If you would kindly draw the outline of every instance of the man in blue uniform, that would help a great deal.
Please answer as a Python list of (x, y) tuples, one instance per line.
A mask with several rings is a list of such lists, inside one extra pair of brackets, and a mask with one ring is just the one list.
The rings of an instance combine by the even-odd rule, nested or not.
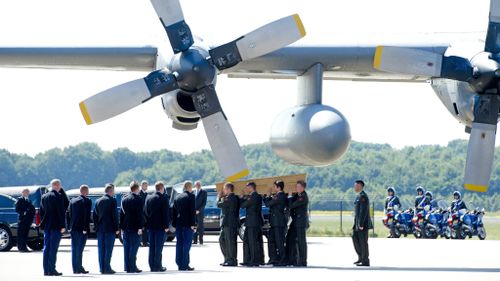
[(52, 190), (42, 196), (40, 208), (41, 222), (41, 227), (44, 231), (43, 267), (45, 276), (59, 276), (63, 274), (56, 270), (57, 253), (62, 233), (65, 233), (65, 211), (63, 195), (60, 193), (61, 187), (61, 181), (58, 179), (53, 179), (50, 183)]
[(246, 187), (250, 194), (246, 196), (242, 196), (240, 207), (245, 209), (246, 213), (245, 222), (245, 231), (243, 241), (243, 255), (244, 257), (242, 265), (250, 267), (258, 267), (259, 265), (264, 263), (264, 259), (262, 231), (262, 227), (264, 223), (262, 212), (262, 196), (256, 192), (256, 185), (254, 182), (248, 182)]
[(117, 202), (114, 197), (115, 193), (114, 189), (114, 185), (109, 183), (105, 185), (105, 195), (98, 199), (95, 204), (94, 214), (94, 226), (97, 234), (98, 256), (100, 271), (103, 274), (112, 274), (117, 273), (111, 268), (110, 264), (116, 235), (120, 234), (119, 228)]
[(219, 244), (225, 261), (220, 265), (233, 267), (238, 265), (237, 256), (237, 237), (239, 226), (239, 198), (234, 193), (234, 185), (231, 183), (226, 183), (218, 198), (217, 207), (221, 208), (221, 222), (220, 220), (221, 231), (219, 239)]
[(138, 269), (136, 263), (136, 259), (142, 233), (142, 229), (144, 225), (143, 202), (139, 194), (140, 190), (139, 184), (134, 180), (130, 185), (131, 193), (122, 200), (120, 219), (121, 228), (123, 232), (124, 264), (124, 270), (128, 273), (139, 273), (143, 270)]
[(152, 272), (162, 272), (166, 271), (166, 268), (162, 266), (162, 253), (164, 244), (166, 237), (166, 232), (169, 232), (170, 216), (169, 196), (165, 194), (165, 190), (163, 182), (156, 182), (155, 185), (156, 192), (148, 196), (145, 201), (144, 212), (146, 219), (146, 228), (149, 234), (149, 265)]
[(270, 227), (268, 239), (268, 244), (269, 260), (267, 264), (275, 266), (284, 266), (287, 264), (285, 246), (285, 235), (287, 231), (287, 225), (288, 219), (285, 212), (288, 205), (288, 201), (287, 196), (284, 192), (284, 182), (278, 179), (274, 184), (275, 195), (271, 196), (264, 195), (264, 202), (267, 207), (269, 207), (269, 215)]
[[(142, 200), (144, 205), (148, 194), (147, 192), (149, 184), (148, 181), (144, 180), (141, 183), (141, 189), (139, 194)], [(149, 239), (148, 230), (145, 226), (143, 229), (143, 231), (141, 237), (141, 242), (143, 247), (148, 247), (149, 245)]]
[(288, 264), (289, 266), (300, 267), (307, 267), (307, 249), (306, 232), (309, 223), (308, 210), (308, 197), (306, 191), (306, 182), (301, 180), (296, 183), (296, 194), (289, 193), (289, 208), (292, 221), (290, 225), (286, 239), (286, 248)]
[(368, 230), (373, 227), (372, 222), (370, 218), (370, 214), (369, 199), (367, 195), (364, 190), (365, 183), (361, 180), (357, 180), (354, 185), (354, 191), (358, 194), (355, 200), (354, 205), (354, 218), (353, 233), (352, 237), (355, 250), (358, 256), (358, 260), (354, 264), (358, 266), (370, 266), (369, 254), (368, 241)]
[(72, 265), (74, 274), (88, 274), (89, 272), (85, 270), (82, 264), (82, 257), (90, 228), (90, 221), (92, 204), (91, 200), (87, 198), (89, 191), (89, 187), (83, 184), (80, 188), (80, 196), (72, 199), (70, 202), (68, 209), (68, 229), (71, 235)]
[(20, 252), (30, 252), (27, 247), (27, 239), (29, 231), (35, 215), (35, 209), (29, 197), (29, 193), (30, 193), (29, 189), (23, 189), (22, 196), (18, 198), (15, 207), (18, 214), (18, 228), (17, 247)]
[(195, 229), (196, 220), (195, 215), (195, 197), (192, 193), (192, 182), (188, 181), (184, 183), (183, 192), (177, 196), (174, 202), (173, 215), (173, 226), (176, 227), (176, 262), (179, 271), (192, 271), (195, 269), (189, 265), (190, 261), (190, 254), (189, 254), (193, 238), (193, 233)]
[(197, 223), (196, 228), (196, 232), (194, 233), (193, 244), (197, 244), (199, 239), (200, 246), (203, 244), (204, 226), (204, 216), (205, 208), (207, 201), (207, 191), (201, 188), (201, 182), (196, 180), (195, 185), (195, 189), (193, 192), (195, 196), (196, 221)]

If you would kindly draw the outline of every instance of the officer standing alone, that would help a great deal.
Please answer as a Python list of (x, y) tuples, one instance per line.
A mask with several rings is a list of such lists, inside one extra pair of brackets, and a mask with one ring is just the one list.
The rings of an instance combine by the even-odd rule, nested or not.
[(190, 266), (190, 250), (192, 245), (193, 235), (195, 228), (196, 221), (195, 214), (195, 197), (192, 193), (192, 182), (188, 181), (184, 183), (183, 192), (175, 198), (173, 212), (173, 225), (176, 229), (176, 262), (179, 271), (192, 271), (195, 269)]
[(149, 242), (149, 264), (151, 272), (162, 272), (166, 271), (166, 268), (162, 266), (162, 253), (166, 236), (166, 234), (169, 230), (170, 219), (169, 196), (165, 194), (165, 190), (163, 182), (156, 182), (155, 185), (156, 192), (150, 195), (146, 198), (144, 210), (146, 221), (146, 228), (149, 234), (148, 240)]
[(289, 204), (289, 208), (292, 221), (290, 225), (286, 239), (286, 248), (288, 263), (288, 265), (298, 267), (307, 267), (307, 249), (306, 232), (308, 225), (308, 197), (306, 191), (306, 182), (301, 180), (296, 183), (296, 193), (294, 194), (290, 193)]
[(221, 194), (219, 194), (219, 199), (216, 206), (221, 209), (221, 231), (219, 241), (221, 251), (224, 257), (224, 261), (221, 266), (238, 266), (237, 257), (237, 237), (239, 225), (239, 209), (240, 209), (238, 197), (234, 193), (234, 185), (231, 183), (226, 183), (224, 186)]
[(92, 204), (91, 200), (87, 198), (89, 191), (89, 187), (83, 184), (80, 188), (80, 196), (72, 199), (69, 204), (68, 211), (68, 229), (71, 235), (72, 268), (74, 274), (88, 274), (90, 271), (86, 271), (82, 265), (82, 257), (90, 228), (90, 221)]
[(275, 195), (271, 196), (264, 195), (264, 202), (267, 207), (269, 207), (270, 219), (270, 227), (268, 241), (269, 262), (266, 264), (276, 266), (285, 266), (286, 264), (285, 237), (287, 225), (287, 218), (285, 213), (288, 203), (287, 197), (283, 190), (284, 190), (284, 181), (278, 180), (274, 183)]
[(354, 262), (355, 265), (360, 266), (370, 266), (369, 254), (368, 239), (368, 232), (372, 227), (372, 223), (369, 214), (370, 214), (369, 199), (367, 195), (364, 190), (365, 183), (361, 180), (357, 180), (354, 185), (354, 191), (358, 194), (355, 200), (354, 205), (354, 218), (353, 233), (352, 237), (355, 250), (358, 256), (358, 260)]
[[(144, 206), (146, 199), (148, 195), (147, 191), (148, 189), (149, 183), (145, 180), (144, 179), (141, 183), (141, 189), (139, 194), (143, 202), (143, 206)], [(148, 229), (144, 227), (142, 231), (141, 240), (141, 242), (143, 247), (148, 247), (149, 245), (149, 240)]]
[(27, 239), (29, 231), (35, 215), (35, 209), (31, 201), (28, 196), (29, 196), (29, 189), (23, 189), (22, 196), (18, 198), (15, 207), (18, 214), (18, 238), (17, 245), (19, 252), (30, 252), (27, 246)]
[(243, 241), (243, 253), (244, 257), (242, 265), (250, 267), (258, 267), (259, 265), (264, 263), (263, 242), (262, 233), (262, 227), (264, 223), (262, 212), (262, 196), (256, 192), (256, 185), (254, 182), (250, 182), (246, 186), (246, 187), (250, 194), (246, 196), (242, 196), (240, 207), (246, 209), (245, 225), (245, 229)]
[(130, 185), (131, 193), (122, 200), (122, 204), (120, 218), (120, 222), (123, 233), (124, 264), (124, 270), (128, 273), (139, 273), (143, 271), (137, 268), (136, 261), (137, 253), (140, 245), (140, 241), (144, 224), (143, 205), (143, 201), (139, 194), (139, 184), (134, 181)]
[(196, 220), (197, 224), (196, 231), (193, 237), (193, 244), (197, 244), (199, 240), (200, 245), (204, 244), (203, 243), (204, 229), (204, 214), (207, 201), (207, 191), (201, 188), (201, 182), (196, 180), (194, 193), (195, 197)]
[(94, 225), (97, 234), (98, 256), (100, 271), (103, 274), (112, 274), (117, 273), (111, 268), (110, 264), (116, 236), (120, 234), (119, 228), (118, 215), (117, 202), (114, 197), (115, 193), (113, 184), (105, 184), (105, 195), (98, 199), (95, 204), (94, 214)]

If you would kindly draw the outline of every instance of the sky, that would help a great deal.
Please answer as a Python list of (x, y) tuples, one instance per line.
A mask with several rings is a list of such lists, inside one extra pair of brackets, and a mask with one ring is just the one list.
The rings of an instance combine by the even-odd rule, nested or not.
[[(85, 124), (78, 107), (80, 101), (112, 86), (145, 76), (146, 72), (12, 69), (0, 68), (0, 147), (13, 152), (33, 155), (54, 147), (65, 147), (86, 141), (98, 143), (103, 149), (109, 150), (125, 146), (135, 151), (147, 151), (166, 149), (187, 153), (209, 148), (202, 126), (193, 131), (185, 132), (175, 130), (163, 110), (160, 99), (153, 100), (114, 118), (91, 126)], [(415, 33), (448, 33), (485, 31), (487, 26), (489, 1), (447, 1), (354, 0), (346, 1), (302, 0), (243, 1), (224, 0), (181, 0), (184, 16), (194, 34), (201, 37), (210, 44), (222, 44), (271, 21), (295, 13), (300, 13), (308, 35), (297, 44), (311, 45), (338, 42), (349, 44), (365, 41), (412, 41)], [(168, 49), (168, 40), (149, 0), (43, 0), (18, 0), (14, 1), (0, 1), (0, 46), (136, 46), (153, 45)], [(467, 139), (464, 129), (446, 110), (427, 83), (390, 83), (335, 81), (324, 81), (322, 102), (339, 110), (349, 119), (353, 141), (388, 143), (396, 148), (427, 144), (445, 145), (452, 139)], [(268, 141), (272, 122), (279, 112), (296, 104), (296, 82), (291, 80), (235, 79), (220, 75), (217, 82), (217, 90), (221, 103), (241, 145)]]

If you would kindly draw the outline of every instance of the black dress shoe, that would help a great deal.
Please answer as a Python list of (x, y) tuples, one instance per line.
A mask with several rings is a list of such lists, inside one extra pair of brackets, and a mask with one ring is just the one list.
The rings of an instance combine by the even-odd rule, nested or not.
[(352, 263), (355, 265), (362, 263), (360, 262), (362, 261), (358, 260)]
[(104, 275), (109, 275), (117, 273), (113, 270), (109, 270), (111, 271), (105, 271), (101, 273)]
[(23, 253), (27, 253), (32, 252), (28, 249), (19, 249), (18, 252)]
[(193, 271), (196, 269), (192, 267), (187, 266), (189, 267), (186, 268), (186, 271)]
[(370, 265), (370, 263), (359, 263), (355, 265), (360, 266), (369, 267)]
[(237, 263), (229, 263), (225, 262), (227, 263), (222, 264), (222, 266), (227, 267), (236, 267), (237, 265)]
[(55, 271), (50, 273), (49, 272), (49, 276), (62, 276), (63, 274), (59, 272)]
[(192, 244), (198, 244), (198, 242), (197, 241), (193, 241)]
[(83, 268), (80, 270), (81, 275), (82, 274), (89, 274), (89, 271), (88, 271)]
[(241, 266), (246, 266), (250, 264), (247, 263), (240, 263)]

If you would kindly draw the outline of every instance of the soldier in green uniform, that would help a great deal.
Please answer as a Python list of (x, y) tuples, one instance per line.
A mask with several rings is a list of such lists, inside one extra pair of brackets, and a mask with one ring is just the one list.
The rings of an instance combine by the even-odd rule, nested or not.
[(289, 194), (289, 208), (292, 221), (289, 228), (286, 239), (286, 250), (288, 258), (288, 266), (303, 267), (307, 266), (307, 252), (306, 231), (308, 227), (308, 197), (306, 191), (306, 182), (301, 180), (296, 183), (296, 193), (292, 195), (292, 193)]
[(264, 223), (262, 212), (262, 196), (256, 192), (256, 184), (253, 182), (249, 182), (246, 186), (247, 190), (249, 190), (250, 194), (246, 196), (242, 196), (240, 207), (246, 209), (245, 224), (245, 230), (243, 242), (243, 247), (244, 259), (242, 265), (250, 267), (256, 267), (264, 263), (262, 231), (262, 227)]
[(234, 193), (234, 185), (231, 183), (226, 183), (218, 198), (217, 207), (221, 208), (221, 231), (219, 241), (222, 253), (224, 257), (224, 261), (220, 266), (237, 266), (237, 236), (239, 225), (239, 198)]
[(264, 195), (264, 202), (267, 207), (269, 207), (269, 215), (270, 227), (268, 241), (269, 262), (267, 264), (275, 266), (286, 266), (285, 238), (287, 223), (287, 218), (285, 212), (288, 204), (286, 195), (283, 191), (284, 187), (284, 181), (278, 180), (274, 183), (274, 187), (276, 194), (273, 196)]
[(358, 194), (355, 200), (354, 205), (354, 218), (353, 233), (352, 237), (355, 250), (358, 256), (358, 260), (354, 262), (355, 265), (360, 266), (370, 266), (369, 254), (368, 241), (368, 230), (373, 227), (370, 217), (369, 212), (370, 214), (369, 200), (368, 196), (363, 189), (365, 185), (362, 180), (357, 180), (354, 185), (354, 191)]

